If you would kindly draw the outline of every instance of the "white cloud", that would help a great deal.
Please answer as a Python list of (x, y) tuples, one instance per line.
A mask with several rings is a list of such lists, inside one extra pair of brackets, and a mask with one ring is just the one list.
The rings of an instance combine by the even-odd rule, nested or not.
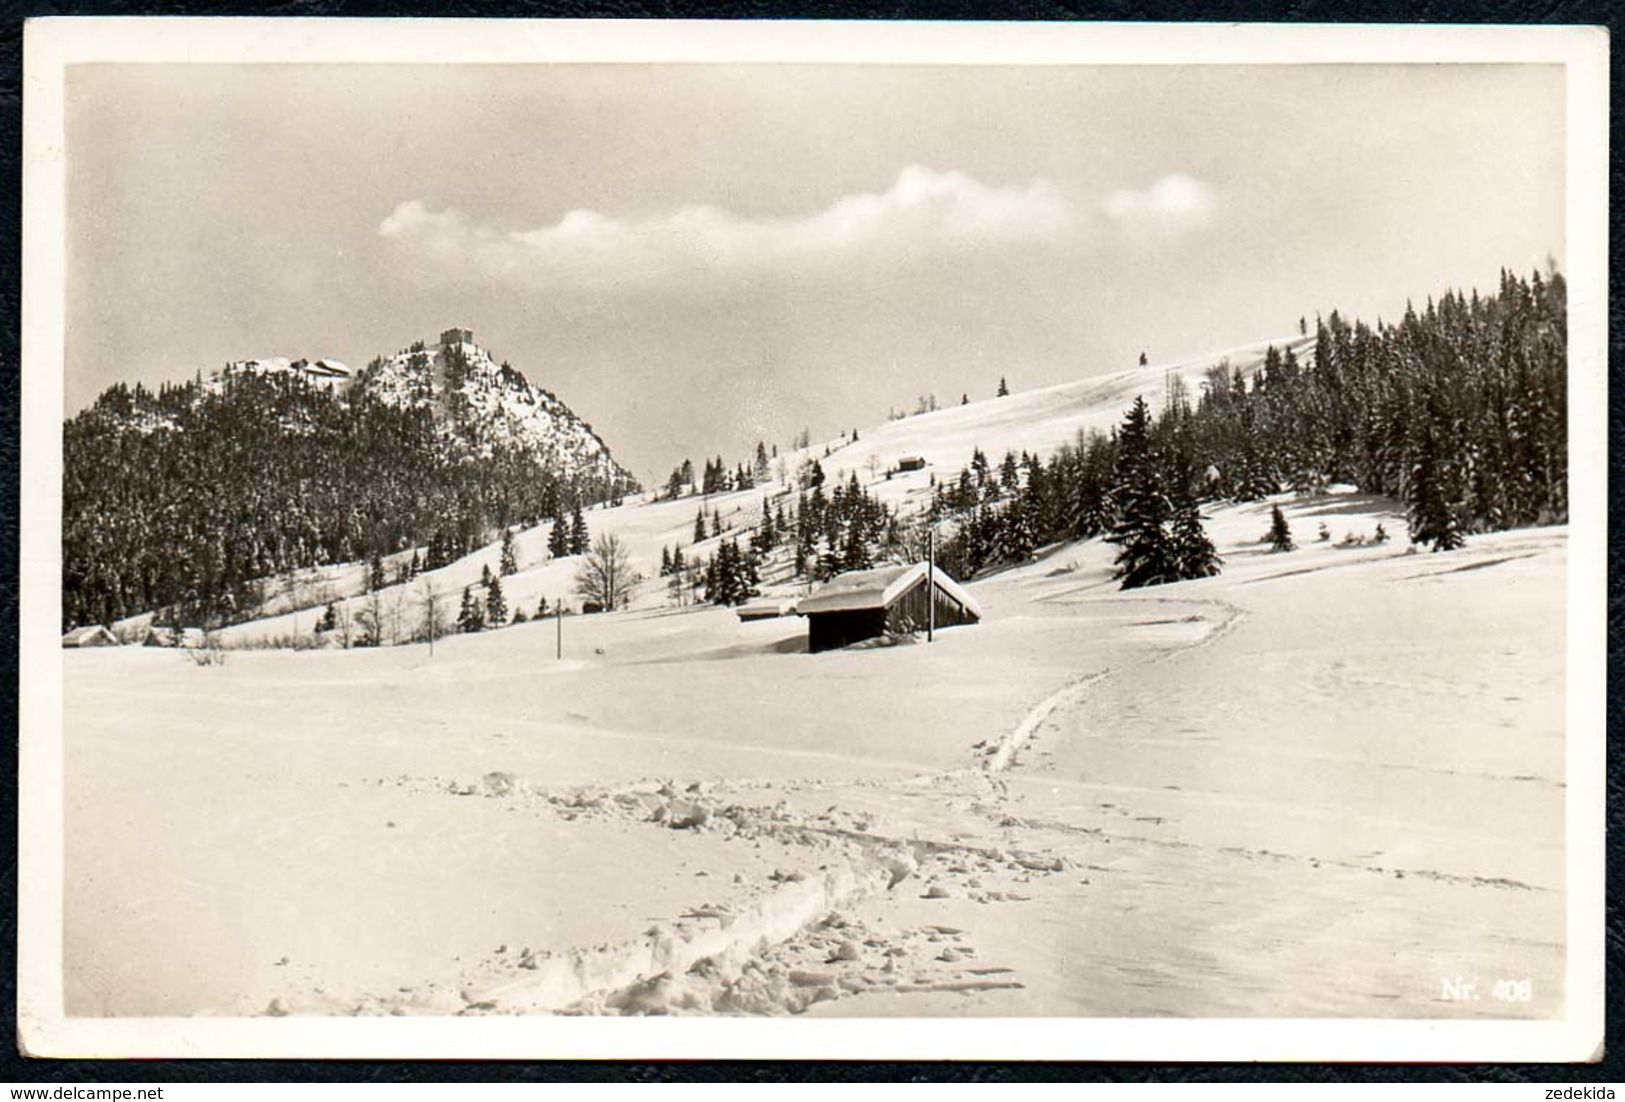
[(554, 224), (530, 230), (508, 231), (477, 223), (456, 209), (434, 210), (416, 199), (401, 203), (379, 226), (380, 235), (429, 260), (467, 266), (488, 278), (536, 286), (604, 287), (720, 274), (754, 278), (773, 273), (944, 257), (969, 251), (1039, 244), (1078, 227), (1081, 218), (1063, 191), (1040, 179), (1024, 185), (988, 185), (959, 172), (939, 173), (919, 165), (904, 169), (888, 191), (840, 197), (825, 209), (797, 218), (753, 218), (712, 206), (688, 206), (658, 217), (620, 220), (589, 209), (572, 210)]
[(1104, 203), (1105, 214), (1121, 224), (1138, 229), (1147, 228), (1167, 233), (1176, 233), (1203, 228), (1209, 223), (1217, 201), (1217, 194), (1210, 185), (1185, 175), (1175, 173), (1163, 176), (1145, 190), (1119, 190), (1111, 194)]

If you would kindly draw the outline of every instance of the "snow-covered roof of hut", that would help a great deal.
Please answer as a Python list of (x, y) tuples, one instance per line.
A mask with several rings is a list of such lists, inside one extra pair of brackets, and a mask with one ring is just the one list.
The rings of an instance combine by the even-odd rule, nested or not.
[(200, 647), (206, 644), (206, 636), (203, 630), (197, 627), (189, 627), (182, 629), (164, 626), (151, 626), (144, 638), (145, 644), (151, 646), (184, 647)]
[(342, 379), (348, 379), (352, 373), (350, 368), (342, 362), (337, 360), (324, 358), (310, 362), (305, 369), (309, 374)]
[(790, 597), (763, 597), (737, 606), (736, 613), (741, 620), (767, 619), (790, 615), (796, 608), (796, 601)]
[(61, 637), (63, 645), (73, 647), (88, 645), (118, 645), (118, 638), (106, 627), (99, 624), (72, 628)]
[[(925, 576), (928, 564), (924, 561), (908, 566), (890, 566), (841, 574), (833, 578), (816, 593), (798, 603), (796, 611), (801, 614), (864, 609), (885, 607)], [(935, 584), (979, 618), (983, 612), (974, 598), (939, 567), (933, 571)]]

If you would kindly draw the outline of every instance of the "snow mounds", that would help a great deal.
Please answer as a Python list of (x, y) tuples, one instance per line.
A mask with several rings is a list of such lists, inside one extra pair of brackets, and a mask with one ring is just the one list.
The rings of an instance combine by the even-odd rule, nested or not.
[(703, 1000), (677, 979), (695, 970), (725, 989), (724, 977), (748, 988), (747, 965), (767, 947), (790, 939), (834, 910), (853, 901), (886, 890), (892, 873), (877, 861), (839, 861), (814, 876), (786, 884), (697, 931), (681, 933), (661, 924), (651, 928), (646, 936), (628, 944), (572, 951), (541, 961), (535, 970), (472, 993), (471, 1004), (513, 1014), (554, 1011), (656, 1013), (677, 1009), (713, 1009), (709, 996)]

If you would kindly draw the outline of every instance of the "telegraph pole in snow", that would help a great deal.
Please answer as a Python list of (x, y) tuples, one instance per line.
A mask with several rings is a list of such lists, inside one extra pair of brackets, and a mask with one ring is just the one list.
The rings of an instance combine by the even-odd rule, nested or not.
[(928, 644), (934, 640), (935, 603), (934, 582), (934, 528), (928, 528), (927, 539), (927, 595), (928, 609), (927, 638)]
[(556, 659), (562, 660), (562, 602), (555, 604), (556, 638)]

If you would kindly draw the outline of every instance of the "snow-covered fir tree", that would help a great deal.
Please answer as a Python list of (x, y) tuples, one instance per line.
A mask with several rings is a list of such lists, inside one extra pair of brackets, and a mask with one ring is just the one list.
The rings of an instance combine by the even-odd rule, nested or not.
[(861, 523), (854, 521), (847, 526), (841, 553), (841, 566), (844, 571), (852, 571), (869, 569), (874, 565), (868, 542), (865, 537)]
[(1413, 544), (1430, 543), (1434, 552), (1454, 550), (1464, 544), (1457, 502), (1462, 493), (1455, 466), (1447, 457), (1452, 450), (1447, 443), (1456, 427), (1449, 403), (1439, 388), (1435, 388), (1425, 405), (1428, 414), (1419, 430), (1415, 459), (1412, 465), (1407, 505), (1410, 539)]
[(456, 624), (459, 631), (466, 633), (475, 633), (481, 631), (485, 625), (484, 609), (482, 603), (473, 597), (471, 586), (465, 586)]
[(1444, 482), (1431, 455), (1424, 452), (1413, 469), (1412, 492), (1408, 508), (1408, 518), (1411, 542), (1417, 544), (1431, 544), (1433, 551), (1449, 551), (1461, 547), (1465, 541), (1451, 503), (1447, 500)]
[(1130, 589), (1178, 580), (1178, 574), (1168, 527), (1173, 511), (1162, 483), (1159, 462), (1151, 437), (1151, 414), (1143, 398), (1136, 398), (1119, 430), (1115, 485), (1112, 493), (1119, 515), (1106, 540), (1119, 546), (1114, 577), (1121, 581), (1121, 588)]
[(707, 597), (714, 603), (722, 605), (740, 605), (758, 593), (755, 587), (756, 566), (740, 549), (737, 540), (729, 539), (720, 544), (707, 572)]
[(1198, 503), (1186, 493), (1176, 504), (1171, 526), (1172, 551), (1179, 577), (1184, 580), (1213, 576), (1220, 572), (1222, 560), (1204, 529)]
[(590, 534), (580, 506), (578, 503), (573, 510), (569, 539), (569, 555), (581, 555), (586, 554), (590, 546)]
[(508, 608), (501, 584), (500, 577), (492, 579), (487, 588), (485, 602), (485, 622), (493, 627), (499, 627), (508, 622)]
[(1289, 552), (1295, 550), (1295, 545), (1293, 541), (1288, 523), (1279, 505), (1273, 504), (1271, 514), (1271, 523), (1267, 538), (1271, 544), (1272, 552)]

